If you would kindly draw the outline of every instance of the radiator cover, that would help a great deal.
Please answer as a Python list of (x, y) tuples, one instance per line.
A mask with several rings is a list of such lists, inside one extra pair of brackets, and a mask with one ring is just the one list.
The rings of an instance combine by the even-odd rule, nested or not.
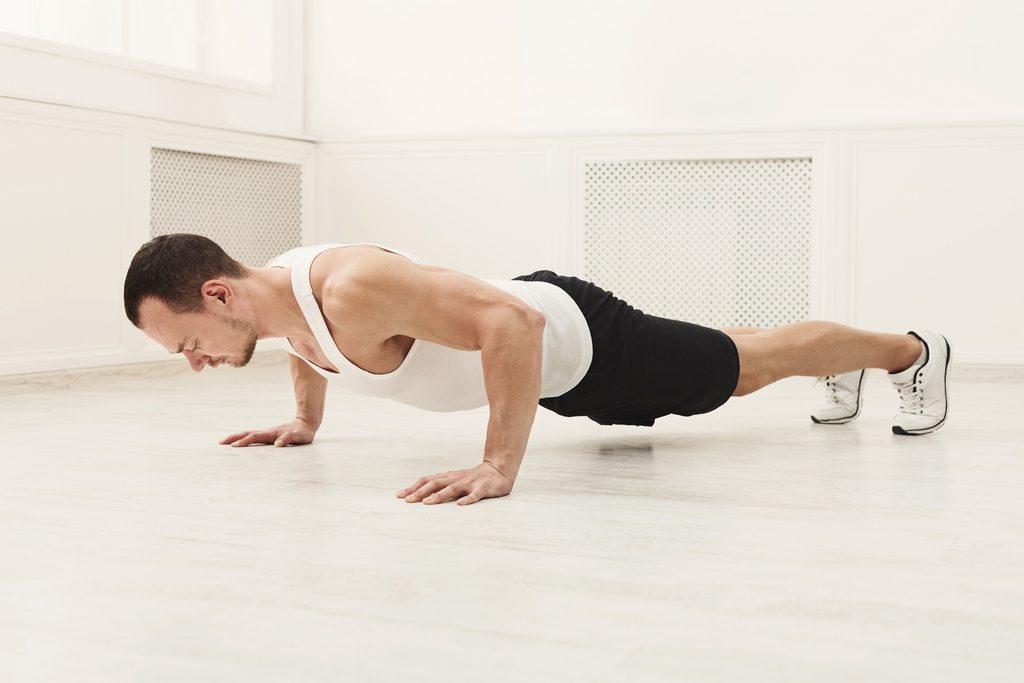
[(183, 232), (199, 234), (216, 241), (230, 256), (251, 267), (262, 267), (274, 256), (301, 245), (302, 231), (302, 166), (298, 164), (199, 153), (156, 147), (151, 149), (151, 236)]
[(583, 267), (587, 278), (648, 313), (713, 327), (736, 326), (770, 327), (809, 318), (811, 302), (812, 160), (807, 158), (735, 160), (621, 160), (584, 163), (583, 202)]

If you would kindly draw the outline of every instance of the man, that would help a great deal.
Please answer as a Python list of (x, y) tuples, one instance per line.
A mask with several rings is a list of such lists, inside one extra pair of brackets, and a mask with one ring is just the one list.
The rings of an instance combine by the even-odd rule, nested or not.
[(281, 446), (311, 443), (322, 421), (327, 383), (337, 383), (351, 390), (442, 412), (490, 405), (483, 462), (475, 467), (425, 476), (396, 494), (409, 502), (469, 504), (510, 493), (525, 453), (538, 404), (564, 416), (585, 415), (601, 424), (653, 425), (655, 419), (670, 414), (687, 416), (710, 412), (734, 396), (743, 396), (790, 375), (826, 378), (827, 403), (811, 415), (816, 424), (843, 424), (857, 417), (862, 403), (861, 388), (866, 367), (885, 369), (898, 392), (900, 408), (891, 430), (900, 435), (927, 434), (946, 422), (949, 343), (936, 332), (874, 333), (824, 321), (807, 321), (771, 328), (711, 328), (645, 314), (592, 283), (544, 270), (506, 280), (484, 280), (424, 263), (412, 254), (373, 244), (328, 244), (289, 250), (262, 268), (249, 268), (229, 257), (217, 244), (199, 235), (177, 234), (155, 238), (138, 249), (125, 278), (124, 307), (133, 324), (171, 353), (182, 353), (196, 372), (208, 365), (246, 366), (259, 338), (279, 338), (290, 355), (297, 410), (295, 420), (268, 429), (238, 432), (219, 442), (239, 447), (261, 442)]

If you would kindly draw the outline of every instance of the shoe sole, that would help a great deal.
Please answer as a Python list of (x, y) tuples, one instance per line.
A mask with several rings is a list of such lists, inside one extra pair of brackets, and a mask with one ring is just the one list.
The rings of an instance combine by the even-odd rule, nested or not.
[(866, 370), (863, 370), (858, 384), (858, 402), (856, 412), (851, 416), (844, 418), (838, 418), (830, 420), (820, 420), (812, 415), (810, 416), (813, 423), (824, 425), (837, 425), (849, 423), (858, 417), (861, 411), (863, 400), (863, 382), (866, 375)]
[(945, 365), (944, 380), (944, 385), (945, 407), (943, 418), (939, 422), (932, 426), (927, 428), (907, 430), (897, 425), (892, 425), (892, 432), (896, 435), (905, 435), (912, 436), (928, 434), (937, 430), (943, 426), (948, 415), (949, 400), (948, 383), (948, 368), (951, 358), (951, 349), (947, 339), (943, 337), (947, 350), (947, 357)]
[(812, 422), (816, 424), (825, 425), (839, 425), (848, 423), (854, 420), (857, 416), (856, 414), (848, 418), (842, 418), (831, 420), (820, 420), (811, 415)]

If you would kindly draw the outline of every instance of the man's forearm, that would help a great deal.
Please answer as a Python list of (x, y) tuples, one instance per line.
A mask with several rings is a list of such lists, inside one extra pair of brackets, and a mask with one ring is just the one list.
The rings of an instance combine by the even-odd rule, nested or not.
[(291, 355), (291, 371), (296, 401), (296, 417), (305, 421), (315, 430), (319, 429), (323, 418), (328, 380), (308, 366), (306, 362)]
[(490, 463), (511, 481), (515, 480), (524, 456), (537, 409), (541, 387), (541, 368), (544, 326), (543, 318), (525, 316), (516, 323), (509, 325), (492, 344), (484, 344), (481, 350), (485, 384), (490, 410), (483, 461)]

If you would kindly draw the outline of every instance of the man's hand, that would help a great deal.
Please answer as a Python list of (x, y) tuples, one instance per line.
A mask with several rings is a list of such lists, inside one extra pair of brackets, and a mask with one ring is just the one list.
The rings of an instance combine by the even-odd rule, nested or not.
[(282, 447), (289, 445), (298, 445), (312, 443), (316, 431), (311, 425), (300, 418), (297, 418), (291, 422), (264, 430), (249, 430), (233, 434), (218, 442), (222, 445), (230, 444), (235, 447), (243, 447), (255, 443), (272, 443), (277, 446)]
[(487, 461), (470, 469), (458, 470), (430, 475), (421, 478), (408, 488), (398, 491), (396, 497), (405, 498), (406, 502), (443, 503), (458, 498), (458, 505), (471, 504), (485, 498), (506, 496), (511, 492), (514, 482), (506, 477)]

